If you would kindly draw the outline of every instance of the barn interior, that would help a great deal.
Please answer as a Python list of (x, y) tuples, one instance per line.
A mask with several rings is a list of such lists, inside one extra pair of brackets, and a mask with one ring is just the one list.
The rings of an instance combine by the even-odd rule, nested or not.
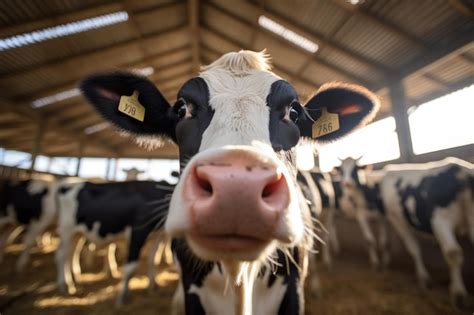
[[(199, 74), (200, 67), (211, 63), (225, 53), (242, 49), (267, 52), (271, 57), (272, 71), (295, 86), (303, 105), (325, 82), (340, 81), (362, 85), (375, 93), (381, 101), (381, 107), (373, 123), (342, 142), (319, 147), (320, 157), (315, 157), (312, 149), (302, 149), (302, 164), (328, 172), (343, 159), (350, 156), (379, 169), (388, 164), (423, 163), (453, 157), (474, 163), (474, 130), (471, 122), (474, 112), (474, 3), (468, 0), (386, 0), (382, 1), (370, 0), (237, 0), (98, 0), (16, 1), (2, 0), (0, 5), (0, 177), (4, 180), (28, 179), (38, 174), (50, 174), (56, 178), (75, 177), (105, 181), (124, 181), (123, 169), (135, 167), (144, 171), (140, 179), (177, 181), (170, 173), (179, 169), (178, 148), (171, 142), (165, 142), (161, 147), (151, 150), (136, 144), (100, 116), (79, 92), (78, 83), (92, 73), (116, 70), (128, 70), (143, 75), (156, 84), (172, 105), (182, 84)], [(355, 221), (338, 215), (337, 223), (342, 250), (330, 270), (321, 267), (323, 294), (317, 298), (308, 293), (306, 314), (471, 314), (474, 310), (474, 246), (464, 239), (459, 240), (465, 252), (463, 277), (471, 297), (466, 310), (451, 306), (448, 292), (449, 272), (436, 243), (425, 237), (419, 237), (427, 264), (434, 279), (433, 288), (425, 292), (416, 286), (412, 262), (392, 229), (390, 237), (394, 259), (389, 270), (373, 270), (367, 260), (366, 247)], [(63, 296), (55, 290), (54, 252), (59, 240), (54, 237), (47, 245), (33, 250), (32, 267), (19, 274), (15, 274), (15, 260), (23, 249), (19, 239), (8, 246), (0, 273), (0, 314), (29, 313), (55, 314), (74, 313), (170, 313), (170, 301), (179, 278), (172, 266), (161, 263), (157, 277), (161, 289), (147, 293), (144, 266), (132, 280), (130, 300), (120, 309), (113, 308), (118, 281), (101, 273), (99, 261), (83, 275), (80, 292), (74, 296)], [(352, 142), (352, 146), (345, 150), (340, 147)]]

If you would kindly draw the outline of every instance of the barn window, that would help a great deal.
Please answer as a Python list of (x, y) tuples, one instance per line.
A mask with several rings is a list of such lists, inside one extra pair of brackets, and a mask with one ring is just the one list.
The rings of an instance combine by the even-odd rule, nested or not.
[(74, 175), (76, 171), (78, 160), (77, 158), (61, 157), (55, 157), (50, 159), (50, 167), (48, 171), (52, 173), (64, 175)]
[(49, 172), (51, 160), (52, 159), (46, 156), (38, 155), (40, 156), (37, 156), (35, 164), (35, 169), (36, 171), (45, 172)]
[(336, 142), (322, 146), (319, 150), (319, 160), (322, 171), (329, 171), (335, 166), (340, 164), (339, 159), (344, 159), (348, 157), (356, 158), (361, 157), (360, 163), (365, 165), (399, 158), (400, 154), (398, 139), (396, 132), (395, 121), (394, 117), (389, 117), (375, 122), (359, 130)]
[(106, 179), (107, 163), (108, 159), (106, 158), (82, 158), (80, 167), (79, 174), (80, 177), (89, 178), (93, 177), (97, 178), (101, 178)]
[(6, 150), (4, 149), (1, 156), (2, 156), (1, 164), (8, 166), (16, 167), (21, 168), (27, 169), (30, 168), (31, 164), (31, 154), (23, 152), (11, 150)]
[(426, 103), (417, 107), (413, 107), (409, 109), (409, 122), (414, 154), (421, 154), (474, 143), (474, 129), (472, 119), (474, 116), (474, 85), (471, 86)]

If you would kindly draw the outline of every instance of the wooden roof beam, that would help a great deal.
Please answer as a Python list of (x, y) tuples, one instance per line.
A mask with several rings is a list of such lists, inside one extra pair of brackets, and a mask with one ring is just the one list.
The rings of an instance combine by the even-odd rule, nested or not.
[[(129, 20), (136, 29), (138, 35), (133, 38), (122, 42), (112, 44), (104, 47), (95, 48), (88, 51), (79, 53), (74, 55), (60, 58), (47, 62), (36, 65), (31, 66), (15, 71), (9, 72), (8, 75), (15, 75), (35, 70), (39, 68), (40, 69), (49, 65), (55, 64), (66, 61), (72, 58), (82, 57), (82, 56), (99, 52), (105, 49), (109, 49), (118, 47), (124, 45), (140, 44), (140, 40), (145, 39), (143, 40), (151, 39), (164, 33), (172, 31), (176, 29), (181, 29), (184, 27), (180, 27), (154, 33), (145, 36), (141, 36), (139, 29), (135, 21), (136, 17), (140, 13), (127, 12), (129, 15)], [(104, 8), (115, 8), (115, 10), (105, 11), (102, 13), (95, 13), (95, 15), (93, 10), (90, 11), (89, 16), (84, 16), (84, 18), (95, 16), (102, 14), (110, 13), (116, 11), (125, 10), (125, 8), (122, 4), (104, 6)], [(173, 3), (165, 6), (169, 7), (180, 8), (184, 11), (185, 7), (183, 3)], [(145, 10), (142, 14), (148, 14), (153, 11), (157, 12), (164, 8), (162, 4), (158, 9), (154, 10)], [(78, 19), (74, 19), (69, 21), (72, 22)], [(52, 24), (52, 25), (62, 24), (61, 23)]]
[(199, 27), (199, 0), (188, 0), (188, 19), (190, 36), (192, 44), (192, 53), (193, 73), (198, 75), (200, 67), (200, 59), (199, 44), (200, 40)]
[[(30, 103), (36, 99), (47, 96), (76, 87), (78, 82), (81, 79), (74, 79), (76, 80), (69, 81), (53, 87), (50, 87), (44, 90), (27, 95), (16, 101)], [(132, 68), (136, 67), (141, 64), (152, 63), (157, 60), (169, 58), (178, 53), (180, 49), (187, 49), (189, 46), (189, 44), (178, 49), (174, 49), (170, 50), (150, 56), (144, 59), (141, 59), (135, 62), (122, 64), (117, 64), (117, 69), (122, 68)], [(162, 67), (154, 67), (155, 73), (169, 68), (169, 64)], [(179, 60), (171, 64), (175, 65), (182, 62), (188, 61), (190, 59), (188, 57)]]

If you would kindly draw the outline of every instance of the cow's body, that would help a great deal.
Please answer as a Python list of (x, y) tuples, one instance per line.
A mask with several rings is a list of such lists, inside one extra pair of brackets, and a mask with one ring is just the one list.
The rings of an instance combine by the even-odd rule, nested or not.
[(36, 240), (46, 229), (51, 227), (55, 222), (56, 215), (57, 211), (56, 206), (55, 183), (41, 180), (13, 181), (8, 180), (1, 183), (0, 194), (0, 262), (3, 255), (4, 247), (11, 232), (18, 226), (24, 226), (26, 231), (23, 241), (25, 248), (22, 252), (19, 258), (16, 266), (17, 270), (21, 270), (25, 267), (29, 260), (30, 251)]
[[(172, 140), (180, 147), (181, 179), (174, 190), (165, 227), (167, 232), (175, 238), (175, 250), (182, 280), (175, 297), (175, 312), (188, 314), (221, 313), (222, 307), (227, 314), (254, 314), (262, 312), (266, 314), (303, 314), (304, 308), (302, 294), (312, 230), (309, 210), (296, 186), (295, 147), (301, 137), (312, 137), (313, 120), (321, 118), (323, 106), (339, 116), (341, 128), (319, 137), (319, 141), (328, 141), (342, 136), (371, 119), (378, 104), (371, 93), (359, 87), (347, 85), (325, 85), (308, 103), (305, 108), (299, 103), (297, 94), (291, 85), (271, 72), (267, 57), (262, 53), (243, 51), (236, 53), (228, 53), (203, 69), (199, 76), (186, 82), (179, 92), (175, 103), (172, 107), (151, 82), (144, 78), (125, 73), (92, 76), (82, 83), (82, 91), (103, 116), (129, 133), (137, 135), (141, 142), (156, 143), (162, 137)], [(138, 100), (146, 110), (143, 122), (116, 111), (120, 96), (131, 95), (134, 90), (139, 93)], [(263, 267), (271, 268), (275, 259), (282, 261), (285, 274), (272, 277), (272, 286), (265, 288), (258, 275)], [(265, 308), (263, 297), (269, 297), (273, 304)]]
[(451, 279), (450, 291), (454, 302), (462, 303), (467, 293), (462, 280), (461, 268), (463, 259), (462, 250), (456, 238), (456, 234), (467, 234), (474, 245), (474, 194), (472, 182), (474, 175), (474, 169), (472, 164), (453, 158), (448, 158), (441, 161), (422, 164), (412, 164), (390, 165), (384, 168), (384, 175), (380, 183), (381, 194), (386, 210), (387, 217), (403, 241), (414, 261), (418, 279), (421, 285), (425, 286), (430, 277), (423, 263), (418, 243), (413, 235), (413, 230), (434, 235), (440, 246), (450, 271)]
[[(373, 267), (385, 266), (389, 263), (390, 259), (388, 248), (388, 240), (385, 213), (385, 208), (381, 198), (380, 189), (380, 181), (383, 176), (383, 172), (367, 172), (365, 168), (357, 165), (357, 160), (348, 158), (342, 161), (342, 165), (339, 169), (341, 173), (341, 180), (337, 181), (333, 181), (334, 188), (337, 198), (337, 209), (345, 216), (356, 220), (361, 230), (363, 237), (367, 244), (370, 261)], [(377, 238), (370, 225), (370, 221), (375, 221), (378, 226), (378, 234)]]
[[(128, 244), (126, 263), (123, 274), (122, 286), (117, 299), (117, 304), (123, 303), (128, 287), (128, 282), (136, 268), (141, 249), (150, 233), (163, 225), (167, 213), (169, 200), (165, 197), (171, 193), (172, 186), (168, 185), (169, 189), (162, 189), (168, 184), (164, 182), (138, 181), (131, 181), (105, 184), (81, 183), (62, 185), (59, 190), (59, 214), (58, 227), (61, 243), (56, 255), (58, 270), (58, 284), (61, 291), (65, 292), (74, 293), (75, 289), (72, 273), (72, 268), (78, 268), (78, 243), (83, 235), (88, 240), (100, 246), (106, 246), (113, 242), (124, 241)], [(150, 283), (154, 282), (154, 277), (150, 276)]]

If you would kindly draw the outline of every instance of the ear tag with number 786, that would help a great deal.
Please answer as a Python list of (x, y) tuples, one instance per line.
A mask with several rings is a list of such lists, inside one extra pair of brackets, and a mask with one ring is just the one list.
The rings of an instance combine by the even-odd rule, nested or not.
[(129, 116), (142, 122), (144, 121), (145, 109), (145, 107), (139, 103), (138, 98), (139, 93), (136, 89), (131, 96), (128, 96), (124, 95), (120, 97), (120, 100), (118, 108), (119, 111)]
[(312, 138), (315, 139), (339, 130), (340, 126), (339, 121), (339, 115), (336, 113), (328, 113), (326, 106), (321, 109), (321, 116), (313, 123), (312, 130)]

